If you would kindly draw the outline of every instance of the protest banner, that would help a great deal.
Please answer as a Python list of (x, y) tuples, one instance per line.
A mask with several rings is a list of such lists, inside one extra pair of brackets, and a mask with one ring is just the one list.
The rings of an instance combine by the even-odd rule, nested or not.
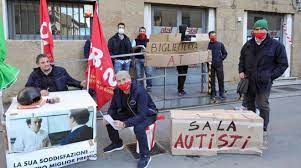
[(262, 155), (263, 131), (263, 119), (252, 112), (248, 111), (239, 112), (232, 110), (220, 110), (198, 111), (171, 110), (171, 130), (172, 134), (171, 141), (171, 150), (173, 155), (206, 155), (204, 156), (216, 155), (220, 153), (253, 154)]
[(211, 52), (208, 51), (208, 39), (205, 35), (201, 34), (196, 36), (197, 41), (193, 42), (186, 41), (181, 43), (181, 34), (157, 34), (150, 36), (150, 41), (147, 46), (145, 52), (145, 66), (162, 67), (171, 67), (183, 65), (200, 64), (200, 63), (209, 62), (212, 60)]
[(86, 90), (82, 90), (78, 91), (51, 92), (49, 96), (42, 99), (57, 97), (60, 100), (54, 104), (42, 104), (40, 107), (31, 109), (19, 109), (20, 106), (15, 97), (6, 113), (6, 127), (8, 147), (6, 152), (7, 168), (54, 168), (61, 167), (88, 160), (95, 160), (97, 152), (96, 133), (96, 104)]
[(211, 51), (207, 50), (209, 51), (201, 51), (183, 54), (171, 54), (167, 55), (163, 54), (147, 54), (145, 57), (145, 65), (149, 66), (164, 67), (173, 67), (181, 65), (185, 65), (196, 64), (207, 62), (209, 62), (212, 60), (212, 56)]

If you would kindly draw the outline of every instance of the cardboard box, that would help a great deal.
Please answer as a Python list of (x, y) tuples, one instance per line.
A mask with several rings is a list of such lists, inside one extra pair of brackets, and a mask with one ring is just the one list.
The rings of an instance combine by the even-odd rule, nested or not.
[(167, 54), (169, 55), (163, 54), (150, 54), (146, 53), (145, 56), (145, 64), (146, 66), (161, 67), (173, 67), (183, 65), (187, 65), (198, 64), (202, 63), (209, 62), (212, 60), (212, 56), (211, 51), (207, 50), (209, 51), (201, 51), (189, 53), (179, 54)]
[[(42, 107), (31, 109), (18, 109), (19, 105), (16, 98), (13, 99), (12, 103), (6, 113), (6, 127), (8, 147), (6, 151), (6, 158), (7, 168), (13, 168), (20, 167), (24, 168), (41, 167), (54, 168), (61, 167), (92, 159), (93, 160), (97, 159), (96, 124), (96, 103), (86, 90), (77, 90), (75, 91), (51, 92), (47, 98), (59, 97), (60, 102), (53, 104), (46, 103)], [(79, 116), (86, 123), (77, 128), (73, 125), (69, 124), (71, 120), (71, 114)], [(74, 132), (78, 131), (78, 134), (73, 134), (69, 131), (73, 128)], [(73, 110), (78, 110), (77, 112), (71, 111)], [(85, 131), (85, 135), (81, 133)]]
[(263, 131), (263, 119), (252, 112), (248, 111), (239, 112), (232, 110), (219, 110), (197, 111), (171, 110), (171, 130), (172, 134), (171, 141), (171, 151), (173, 155), (215, 155), (219, 153), (253, 154), (262, 155)]

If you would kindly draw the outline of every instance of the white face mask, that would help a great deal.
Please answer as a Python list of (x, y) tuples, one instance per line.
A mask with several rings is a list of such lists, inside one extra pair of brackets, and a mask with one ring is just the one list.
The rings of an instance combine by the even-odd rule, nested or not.
[(118, 31), (119, 34), (124, 34), (124, 30), (125, 31), (123, 28), (119, 28)]

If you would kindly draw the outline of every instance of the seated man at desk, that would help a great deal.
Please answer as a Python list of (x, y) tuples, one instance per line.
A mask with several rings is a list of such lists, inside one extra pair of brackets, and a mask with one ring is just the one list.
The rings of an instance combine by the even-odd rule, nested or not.
[(86, 84), (86, 80), (82, 81), (81, 82), (72, 78), (64, 68), (56, 66), (50, 64), (50, 62), (48, 58), (45, 54), (39, 54), (36, 58), (36, 63), (38, 66), (36, 69), (35, 67), (32, 73), (31, 73), (25, 86), (28, 87), (33, 87), (40, 88), (42, 96), (47, 96), (49, 91), (50, 92), (61, 91), (66, 91), (68, 90), (68, 86), (71, 86), (76, 87), (82, 89)]
[(13, 150), (16, 152), (27, 152), (42, 149), (43, 147), (47, 147), (51, 146), (51, 144), (48, 135), (46, 131), (41, 129), (42, 118), (34, 117), (34, 118), (30, 118), (26, 120), (26, 122), (28, 126), (29, 127), (24, 130), (22, 130), (22, 133), (17, 137), (15, 142), (13, 146)]
[(79, 142), (87, 140), (93, 139), (93, 128), (89, 127), (86, 125), (89, 120), (90, 113), (89, 113), (88, 109), (84, 108), (82, 109), (77, 109), (71, 110), (71, 112), (69, 118), (69, 124), (71, 128), (71, 130), (69, 134), (59, 143), (62, 145), (70, 144), (72, 143)]

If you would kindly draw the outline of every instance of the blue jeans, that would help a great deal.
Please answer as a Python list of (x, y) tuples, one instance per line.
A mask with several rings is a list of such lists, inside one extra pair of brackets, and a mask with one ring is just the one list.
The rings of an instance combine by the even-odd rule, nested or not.
[[(136, 68), (137, 78), (142, 78), (144, 77), (144, 73), (147, 78), (152, 76), (152, 67), (146, 66), (144, 66), (144, 64), (145, 60), (143, 59), (135, 59), (135, 64)], [(152, 87), (152, 80), (150, 79), (146, 79), (146, 86), (148, 87)], [(143, 84), (143, 80), (141, 80), (140, 83)]]
[(130, 59), (126, 60), (115, 60), (114, 68), (115, 72), (116, 74), (117, 72), (122, 70), (129, 71), (130, 67), (131, 61)]

